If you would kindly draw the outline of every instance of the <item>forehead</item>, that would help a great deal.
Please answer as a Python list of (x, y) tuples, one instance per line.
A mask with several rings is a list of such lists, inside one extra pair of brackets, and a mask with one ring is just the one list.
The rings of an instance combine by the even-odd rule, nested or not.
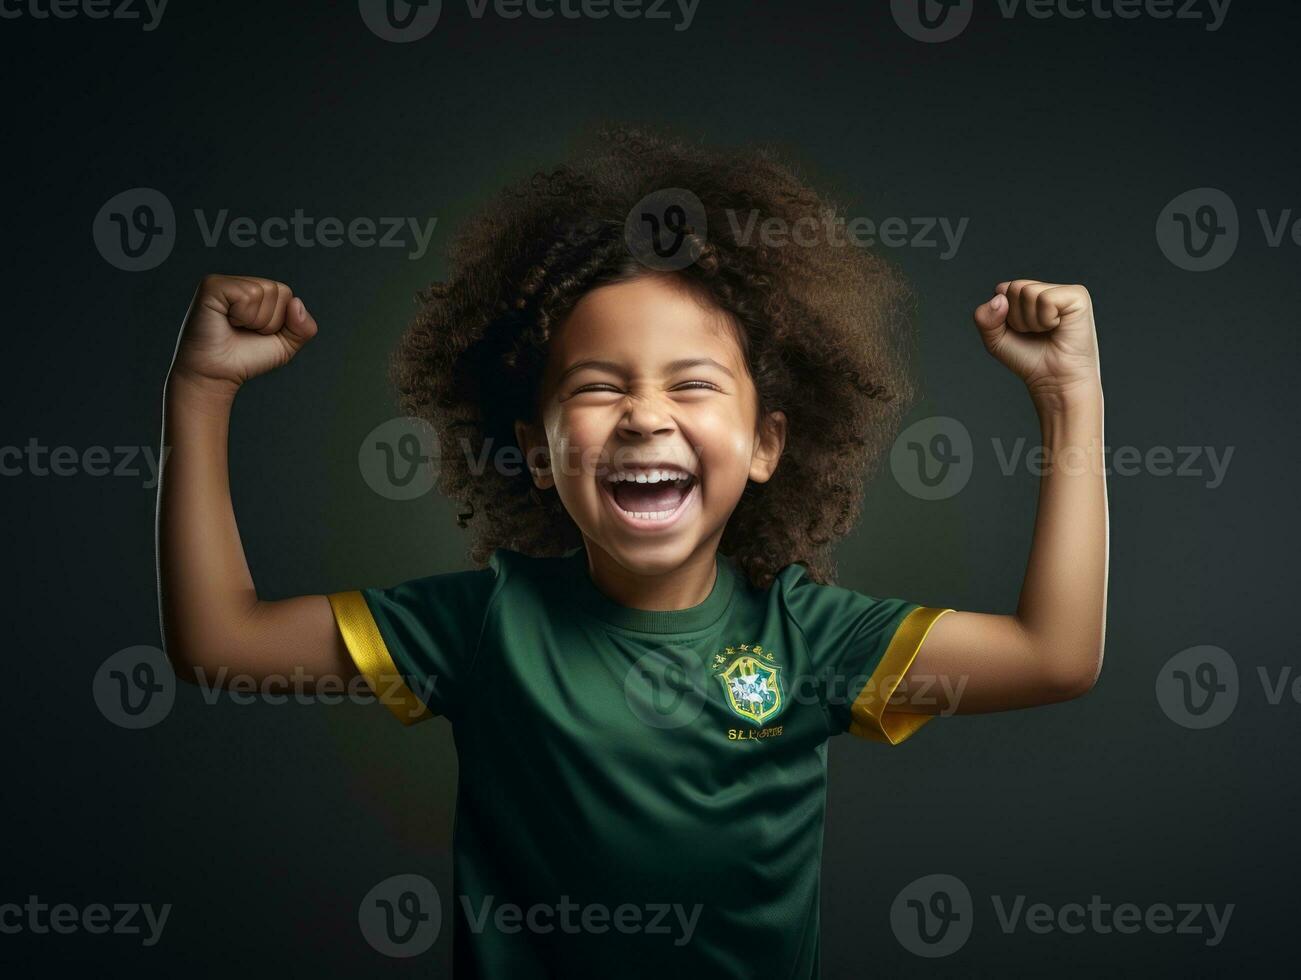
[(711, 357), (731, 368), (738, 378), (747, 373), (733, 326), (726, 314), (680, 285), (660, 277), (644, 277), (636, 280), (599, 287), (582, 296), (552, 340), (547, 370), (548, 380), (553, 381), (569, 366), (579, 361), (597, 358), (616, 362), (631, 373), (653, 373), (661, 366), (686, 357)]

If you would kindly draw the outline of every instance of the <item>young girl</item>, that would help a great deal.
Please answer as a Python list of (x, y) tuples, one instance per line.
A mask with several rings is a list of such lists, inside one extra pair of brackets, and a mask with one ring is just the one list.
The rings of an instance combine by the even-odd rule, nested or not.
[(817, 977), (819, 966), (819, 884), (828, 737), (843, 732), (897, 745), (937, 714), (997, 711), (1070, 699), (1091, 689), (1102, 662), (1107, 552), (1102, 396), (1090, 295), (1082, 286), (1006, 281), (973, 314), (987, 350), (1026, 382), (1049, 453), (1029, 563), (1016, 613), (996, 616), (871, 597), (832, 584), (831, 549), (858, 519), (864, 478), (887, 446), (910, 392), (902, 359), (907, 291), (885, 262), (831, 234), (837, 212), (765, 151), (719, 152), (638, 130), (614, 129), (570, 164), (510, 189), (458, 239), (448, 280), (430, 287), (393, 363), (404, 412), (431, 423), (439, 441), (440, 490), (465, 504), (475, 568), (387, 587), (263, 602), (248, 571), (229, 497), (225, 447), (230, 404), (242, 383), (288, 362), (318, 331), (316, 319), (284, 283), (213, 275), (198, 286), (166, 385), (164, 444), (171, 447), (160, 489), (159, 562), (165, 647), (180, 677), (304, 673), (316, 680), (361, 677), (404, 724), (440, 713), (450, 719), (460, 761), (454, 844), (454, 959), (459, 977)]

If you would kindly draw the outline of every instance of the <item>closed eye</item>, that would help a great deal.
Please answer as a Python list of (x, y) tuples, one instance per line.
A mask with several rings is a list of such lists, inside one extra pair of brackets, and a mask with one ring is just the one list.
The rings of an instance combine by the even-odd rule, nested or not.
[(678, 386), (674, 390), (681, 388), (702, 388), (711, 390), (720, 391), (718, 387), (708, 382), (700, 381), (691, 381)]
[[(680, 390), (686, 388), (722, 391), (716, 385), (703, 381), (691, 381), (675, 386), (673, 390)], [(616, 386), (606, 383), (592, 383), (574, 390), (574, 394), (590, 391), (619, 391)]]

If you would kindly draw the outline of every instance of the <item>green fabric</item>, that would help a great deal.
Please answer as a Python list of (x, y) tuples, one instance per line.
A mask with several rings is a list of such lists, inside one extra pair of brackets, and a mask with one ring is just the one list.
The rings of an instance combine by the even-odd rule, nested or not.
[(728, 557), (719, 555), (717, 582), (705, 602), (685, 610), (647, 611), (621, 606), (595, 589), (582, 548), (562, 557), (534, 558), (498, 548), (486, 569), (438, 575), (363, 594), (399, 670), (435, 711), (451, 719), (459, 761), (452, 901), (443, 900), (444, 916), (453, 915), (456, 976), (525, 980), (546, 977), (814, 977), (818, 976), (819, 889), (826, 779), (826, 739), (847, 729), (852, 701), (872, 673), (900, 622), (916, 605), (811, 582), (801, 564), (788, 565), (768, 590), (754, 590)]

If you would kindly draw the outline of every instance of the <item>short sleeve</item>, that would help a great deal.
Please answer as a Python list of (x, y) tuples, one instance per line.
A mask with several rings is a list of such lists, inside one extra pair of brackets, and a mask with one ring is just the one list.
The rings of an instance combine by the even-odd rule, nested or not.
[(461, 690), (468, 681), (486, 614), (505, 576), (499, 553), (494, 553), (489, 568), (432, 575), (386, 588), (370, 588), (334, 593), (328, 596), (341, 636), (358, 671), (365, 677), (374, 695), (407, 726), (440, 714), (454, 719)]
[(890, 703), (935, 621), (951, 609), (924, 606), (900, 599), (876, 598), (850, 589), (813, 582), (802, 564), (785, 567), (778, 577), (786, 607), (805, 638), (833, 736), (847, 731), (856, 736), (893, 745), (904, 741), (935, 716), (891, 709)]

